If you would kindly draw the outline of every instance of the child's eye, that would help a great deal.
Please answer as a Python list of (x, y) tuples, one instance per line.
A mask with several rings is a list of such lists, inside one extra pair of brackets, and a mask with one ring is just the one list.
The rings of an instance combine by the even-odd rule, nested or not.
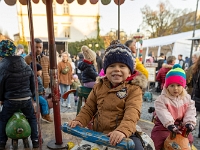
[(126, 65), (120, 65), (121, 68), (126, 67)]
[(110, 65), (109, 67), (114, 67), (114, 65)]

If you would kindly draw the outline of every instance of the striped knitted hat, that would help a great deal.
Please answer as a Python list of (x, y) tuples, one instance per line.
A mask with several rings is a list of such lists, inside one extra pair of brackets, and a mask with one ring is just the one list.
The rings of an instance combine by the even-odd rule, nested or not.
[(131, 72), (132, 75), (134, 71), (134, 63), (132, 54), (130, 49), (126, 46), (122, 44), (117, 40), (116, 40), (112, 42), (111, 42), (110, 46), (106, 49), (103, 61), (103, 67), (105, 74), (106, 72), (106, 68), (107, 70), (108, 66), (114, 63), (121, 63), (126, 64), (129, 68)]
[(165, 82), (165, 86), (166, 88), (171, 84), (177, 83), (178, 84), (184, 87), (186, 86), (186, 75), (184, 71), (180, 65), (179, 64), (175, 64), (171, 70), (166, 74)]

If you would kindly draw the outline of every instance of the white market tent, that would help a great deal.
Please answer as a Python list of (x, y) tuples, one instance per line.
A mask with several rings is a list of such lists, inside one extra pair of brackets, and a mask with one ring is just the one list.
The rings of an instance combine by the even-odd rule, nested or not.
[[(187, 56), (190, 57), (191, 45), (192, 40), (188, 40), (192, 38), (193, 32), (194, 31), (188, 31), (190, 32), (185, 32), (177, 34), (160, 37), (146, 40), (143, 40), (143, 51), (144, 49), (143, 56), (143, 60), (145, 60), (144, 57), (148, 56), (148, 53), (152, 51), (154, 52), (155, 56), (159, 56), (161, 52), (164, 52), (166, 56), (171, 54), (177, 57), (180, 54), (184, 55), (183, 56), (183, 58)], [(195, 37), (200, 36), (200, 30), (195, 30)], [(138, 47), (139, 43), (137, 43), (136, 46)], [(193, 48), (193, 52), (195, 49), (196, 48)]]

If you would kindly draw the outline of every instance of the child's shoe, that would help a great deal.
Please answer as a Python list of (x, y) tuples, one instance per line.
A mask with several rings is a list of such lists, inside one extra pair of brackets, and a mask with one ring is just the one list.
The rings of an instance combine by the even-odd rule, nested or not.
[(0, 150), (4, 150), (5, 148), (6, 143), (2, 142), (0, 142)]
[(78, 104), (77, 100), (75, 100), (75, 106), (79, 105)]
[(50, 123), (54, 121), (51, 119), (49, 114), (45, 115), (43, 115), (42, 118), (42, 120), (48, 123)]
[(69, 103), (67, 106), (70, 110), (71, 106)]
[(61, 106), (65, 107), (68, 106), (64, 103), (62, 103)]
[(37, 140), (33, 140), (32, 142), (33, 148), (38, 148), (39, 146), (39, 141)]

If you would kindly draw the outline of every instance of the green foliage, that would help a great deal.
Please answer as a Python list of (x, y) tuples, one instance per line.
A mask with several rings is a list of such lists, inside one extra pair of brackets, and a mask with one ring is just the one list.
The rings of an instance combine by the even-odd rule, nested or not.
[[(193, 30), (194, 26), (194, 18), (195, 12), (190, 12), (186, 9), (182, 10), (178, 9), (174, 9), (168, 1), (164, 2), (159, 2), (157, 6), (158, 9), (157, 10), (153, 10), (147, 5), (144, 6), (141, 10), (143, 18), (143, 21), (141, 25), (143, 29), (144, 30), (148, 31), (150, 34), (150, 38), (152, 38), (164, 36)], [(200, 28), (199, 27), (198, 25), (200, 21), (197, 17), (197, 25), (196, 29)]]
[(96, 38), (98, 39), (93, 38), (89, 39), (88, 37), (88, 39), (80, 41), (72, 42), (68, 43), (68, 52), (72, 55), (77, 55), (80, 51), (81, 53), (81, 47), (84, 45), (88, 46), (88, 47), (96, 52), (97, 51), (102, 49), (106, 49), (105, 48), (104, 42), (102, 38)]

